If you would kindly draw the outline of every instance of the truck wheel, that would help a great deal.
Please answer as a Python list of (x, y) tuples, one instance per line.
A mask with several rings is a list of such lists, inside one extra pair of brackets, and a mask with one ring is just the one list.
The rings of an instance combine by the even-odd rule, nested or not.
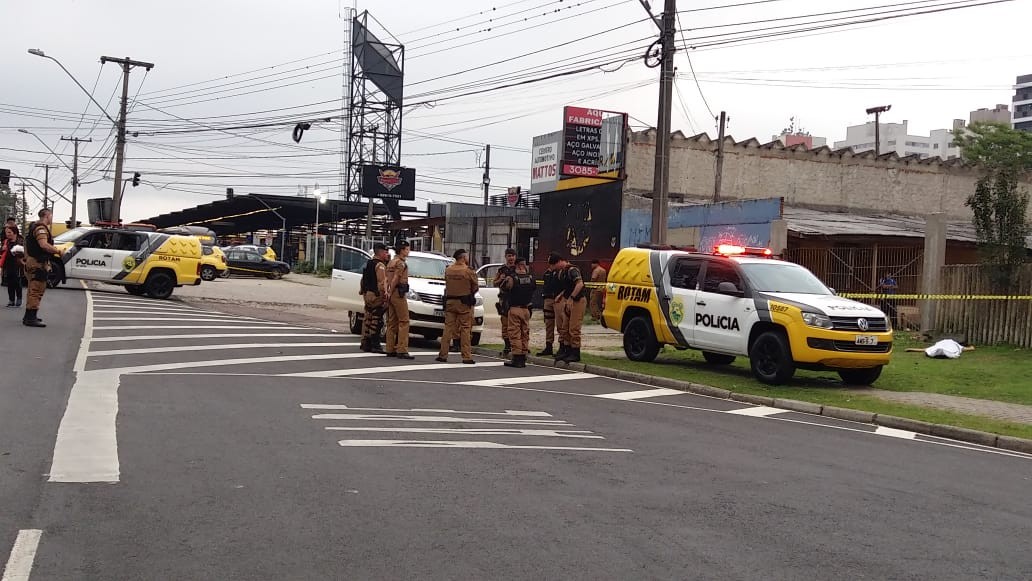
[(480, 343), (482, 334), (480, 333), (472, 333), (471, 336), (471, 345), (474, 346), (478, 346)]
[(703, 351), (703, 357), (708, 364), (715, 365), (728, 365), (734, 362), (736, 356)]
[(201, 267), (200, 278), (204, 281), (213, 281), (217, 276), (217, 271), (213, 266), (205, 265)]
[(875, 382), (879, 377), (882, 371), (883, 365), (870, 368), (850, 369), (841, 369), (837, 371), (845, 385), (862, 386), (869, 386)]
[(349, 311), (348, 315), (349, 325), (349, 329), (352, 334), (357, 335), (362, 335), (362, 330), (363, 322), (361, 317), (357, 313)]
[(174, 289), (175, 281), (171, 275), (163, 271), (153, 272), (149, 275), (145, 284), (146, 292), (150, 297), (157, 299), (166, 299), (170, 297)]
[(760, 382), (771, 385), (779, 385), (788, 382), (794, 374), (795, 367), (787, 337), (781, 332), (769, 331), (760, 335), (751, 346), (749, 353), (752, 372)]
[(623, 345), (626, 356), (632, 361), (649, 362), (655, 360), (661, 347), (656, 339), (651, 322), (644, 317), (638, 316), (629, 321), (623, 332)]
[(146, 292), (146, 288), (142, 285), (126, 285), (126, 289), (129, 294), (136, 296), (143, 296)]

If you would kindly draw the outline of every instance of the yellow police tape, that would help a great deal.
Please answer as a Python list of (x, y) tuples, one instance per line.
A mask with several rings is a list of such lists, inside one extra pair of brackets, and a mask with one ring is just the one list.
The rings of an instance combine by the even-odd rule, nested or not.
[(1032, 300), (1032, 295), (981, 295), (971, 294), (959, 295), (937, 294), (888, 294), (866, 293), (839, 293), (838, 296), (854, 299), (900, 300), (898, 299), (911, 300)]

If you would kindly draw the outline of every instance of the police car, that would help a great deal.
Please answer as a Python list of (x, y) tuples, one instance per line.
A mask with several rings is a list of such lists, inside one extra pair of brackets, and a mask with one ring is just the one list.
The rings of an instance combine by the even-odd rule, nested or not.
[[(444, 269), (455, 261), (450, 257), (429, 253), (411, 251), (407, 257), (410, 290), (407, 296), (410, 319), (410, 334), (420, 335), (429, 340), (439, 339), (443, 335), (445, 319)], [(334, 263), (328, 299), (329, 307), (347, 309), (350, 331), (360, 335), (364, 310), (364, 301), (359, 292), (363, 268), (372, 256), (370, 252), (347, 245), (338, 245), (335, 250)], [(484, 328), (484, 297), (477, 292), (471, 339), (473, 345), (479, 344)]]
[(710, 254), (679, 250), (648, 248), (625, 248), (619, 252), (608, 275), (603, 325), (622, 332), (626, 357), (636, 361), (653, 361), (663, 345), (701, 350), (708, 364), (728, 365), (738, 356), (748, 357), (755, 377), (765, 383), (775, 385), (789, 382), (797, 368), (836, 371), (846, 384), (871, 385), (891, 358), (893, 336), (888, 318), (880, 310), (868, 305), (837, 296), (805, 267), (773, 258), (770, 249), (720, 245)]
[(175, 287), (200, 284), (201, 244), (196, 237), (125, 228), (83, 227), (66, 231), (54, 238), (54, 245), (63, 252), (61, 261), (53, 261), (48, 286), (55, 287), (70, 278), (89, 280), (124, 286), (129, 293), (135, 295), (147, 295), (153, 298), (165, 299), (171, 296)]

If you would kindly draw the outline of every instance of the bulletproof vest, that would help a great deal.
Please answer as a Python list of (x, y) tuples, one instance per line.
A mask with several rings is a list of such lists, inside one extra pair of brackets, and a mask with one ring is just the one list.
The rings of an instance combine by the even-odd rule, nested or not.
[[(49, 257), (48, 253), (40, 246), (35, 234), (38, 223), (35, 222), (29, 225), (28, 234), (25, 239), (26, 254), (39, 261), (46, 261)], [(47, 242), (53, 246), (53, 239), (48, 228), (47, 228)]]
[[(504, 275), (509, 276), (515, 276), (515, 269), (511, 267), (505, 266), (504, 265), (500, 267), (498, 272)], [(506, 296), (511, 292), (503, 288), (499, 288), (499, 294), (502, 296)]]
[(582, 278), (579, 269), (574, 266), (568, 266), (563, 272), (562, 278), (564, 295), (568, 298), (579, 299), (581, 296), (573, 296), (573, 292), (576, 286), (576, 281)]
[(369, 292), (380, 293), (377, 282), (376, 269), (377, 265), (382, 263), (379, 259), (374, 258), (369, 260), (364, 268), (361, 281), (361, 289), (362, 293)]
[(559, 278), (559, 272), (555, 270), (546, 270), (543, 276), (543, 296), (547, 298), (553, 298), (561, 291), (562, 287)]
[(510, 303), (515, 306), (525, 306), (530, 304), (535, 290), (535, 280), (532, 274), (513, 274), (514, 283), (509, 295)]

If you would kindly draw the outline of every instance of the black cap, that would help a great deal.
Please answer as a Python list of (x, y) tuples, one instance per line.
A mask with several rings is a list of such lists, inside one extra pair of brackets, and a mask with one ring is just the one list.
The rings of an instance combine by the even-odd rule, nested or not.
[(404, 248), (408, 248), (410, 245), (408, 241), (399, 241), (395, 246), (395, 250), (398, 251)]
[(519, 257), (516, 259), (516, 263), (518, 264), (520, 263), (524, 263), (524, 265), (527, 261), (528, 260), (524, 257)]
[(516, 249), (511, 248), (507, 248), (504, 253), (506, 256), (510, 256), (510, 255), (514, 256), (517, 254), (515, 250)]
[(558, 263), (562, 258), (560, 255), (556, 254), (551, 254), (548, 259), (548, 264), (550, 265), (554, 265)]
[(453, 254), (453, 258), (457, 260), (464, 254), (467, 254), (467, 251), (464, 249), (457, 249)]
[(375, 243), (373, 247), (374, 252), (375, 251), (379, 251), (388, 250), (388, 246), (382, 243)]

